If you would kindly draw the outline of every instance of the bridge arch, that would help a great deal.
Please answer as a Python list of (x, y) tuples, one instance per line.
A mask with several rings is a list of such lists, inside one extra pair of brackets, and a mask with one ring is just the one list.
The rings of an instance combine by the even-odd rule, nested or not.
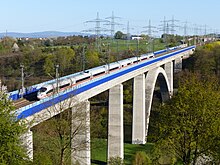
[(145, 83), (146, 98), (145, 102), (146, 106), (146, 135), (147, 137), (149, 121), (151, 108), (152, 104), (153, 96), (154, 91), (157, 80), (159, 81), (161, 94), (163, 102), (169, 100), (171, 97), (171, 88), (169, 82), (168, 77), (165, 71), (162, 67), (158, 67), (156, 68), (148, 71), (148, 72), (146, 76), (146, 85)]

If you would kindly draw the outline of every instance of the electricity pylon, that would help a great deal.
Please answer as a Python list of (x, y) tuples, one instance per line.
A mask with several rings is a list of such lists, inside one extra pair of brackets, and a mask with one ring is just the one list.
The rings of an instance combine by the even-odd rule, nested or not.
[(118, 17), (114, 16), (114, 12), (112, 10), (112, 16), (111, 17), (107, 17), (104, 19), (108, 19), (112, 20), (108, 22), (109, 23), (104, 25), (110, 25), (111, 27), (110, 31), (111, 33), (111, 38), (113, 38), (115, 33), (115, 25), (123, 25), (114, 21), (116, 20), (114, 19), (120, 19), (120, 17)]
[(151, 25), (151, 20), (149, 20), (149, 22), (148, 26), (146, 26), (142, 27), (146, 29), (146, 30), (141, 32), (146, 33), (147, 33), (147, 34), (149, 38), (149, 45), (150, 43), (153, 45), (151, 46), (149, 51), (152, 52), (154, 51), (154, 42), (152, 41), (154, 41), (153, 37), (153, 33), (157, 31), (153, 30), (157, 28), (156, 27)]
[(100, 40), (100, 36), (101, 32), (104, 32), (109, 31), (109, 30), (105, 28), (101, 28), (101, 23), (109, 23), (109, 21), (104, 19), (100, 19), (99, 17), (99, 13), (97, 11), (97, 15), (96, 19), (91, 20), (84, 22), (87, 23), (95, 23), (95, 27), (93, 28), (92, 28), (85, 30), (82, 31), (86, 32), (94, 32), (96, 36), (96, 45), (99, 52), (100, 50), (100, 44), (101, 46)]

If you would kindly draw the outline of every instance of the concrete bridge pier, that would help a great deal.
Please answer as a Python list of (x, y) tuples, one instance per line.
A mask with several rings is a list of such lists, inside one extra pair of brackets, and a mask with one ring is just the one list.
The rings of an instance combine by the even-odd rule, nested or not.
[(21, 141), (23, 146), (26, 150), (27, 155), (31, 161), (32, 159), (33, 161), (33, 132), (29, 129), (26, 133), (21, 136)]
[(109, 89), (109, 107), (108, 126), (108, 160), (112, 157), (119, 157), (123, 159), (124, 157), (124, 146), (123, 127), (123, 86), (124, 85), (120, 84)]
[(171, 97), (173, 94), (173, 62), (172, 61), (167, 63), (166, 63), (164, 67), (165, 71), (167, 75), (168, 80), (170, 88), (170, 92), (169, 90)]
[(182, 71), (182, 58), (181, 57), (174, 60), (174, 72), (176, 73)]
[(91, 160), (90, 142), (90, 103), (89, 101), (85, 101), (85, 102), (80, 103), (72, 108), (72, 116), (71, 141), (71, 164), (73, 165), (77, 164), (82, 165), (89, 165), (91, 164)]
[(145, 126), (145, 74), (140, 74), (142, 75), (137, 76), (134, 78), (133, 91), (133, 113), (132, 132), (132, 144), (144, 144), (146, 143), (145, 138), (146, 138), (145, 129), (146, 129)]

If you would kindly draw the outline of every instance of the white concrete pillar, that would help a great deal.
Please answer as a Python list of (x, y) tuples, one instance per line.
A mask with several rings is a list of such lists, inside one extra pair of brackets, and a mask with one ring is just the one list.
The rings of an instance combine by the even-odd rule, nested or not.
[(182, 71), (182, 58), (181, 57), (176, 59), (175, 58), (174, 65), (174, 71), (175, 73), (178, 72)]
[(123, 85), (121, 84), (114, 87), (109, 90), (109, 108), (108, 127), (108, 160), (112, 157), (119, 157), (123, 159), (124, 157), (124, 146), (123, 127)]
[(26, 151), (27, 155), (31, 161), (32, 159), (33, 161), (33, 132), (29, 129), (26, 133), (21, 136), (21, 138), (22, 144)]
[(156, 80), (155, 76), (157, 73), (156, 74), (157, 68), (156, 68), (153, 70), (148, 71), (146, 78), (146, 82), (145, 80), (146, 86), (145, 84), (146, 91), (145, 89), (146, 95), (145, 105), (146, 111), (146, 118), (145, 122), (146, 126), (145, 136), (147, 137), (148, 131), (149, 122), (150, 114), (152, 103), (153, 96)]
[(166, 63), (164, 68), (167, 75), (170, 87), (170, 94), (172, 97), (173, 93), (173, 62), (172, 61), (167, 63)]
[(145, 123), (145, 75), (143, 74), (140, 75), (134, 78), (133, 93), (133, 114), (132, 133), (132, 144), (145, 144), (146, 142), (145, 137), (146, 139), (145, 126), (146, 128)]
[(72, 125), (71, 134), (72, 138), (71, 147), (71, 161), (72, 165), (78, 164), (81, 165), (89, 165), (91, 164), (91, 160), (90, 141), (90, 103), (89, 101), (85, 101), (85, 102), (80, 103), (72, 108)]

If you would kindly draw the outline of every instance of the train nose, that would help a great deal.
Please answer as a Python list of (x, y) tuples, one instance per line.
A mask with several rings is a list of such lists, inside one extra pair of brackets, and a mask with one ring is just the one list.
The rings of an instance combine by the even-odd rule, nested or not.
[(43, 97), (43, 95), (42, 94), (38, 94), (37, 97), (38, 99), (42, 99)]

